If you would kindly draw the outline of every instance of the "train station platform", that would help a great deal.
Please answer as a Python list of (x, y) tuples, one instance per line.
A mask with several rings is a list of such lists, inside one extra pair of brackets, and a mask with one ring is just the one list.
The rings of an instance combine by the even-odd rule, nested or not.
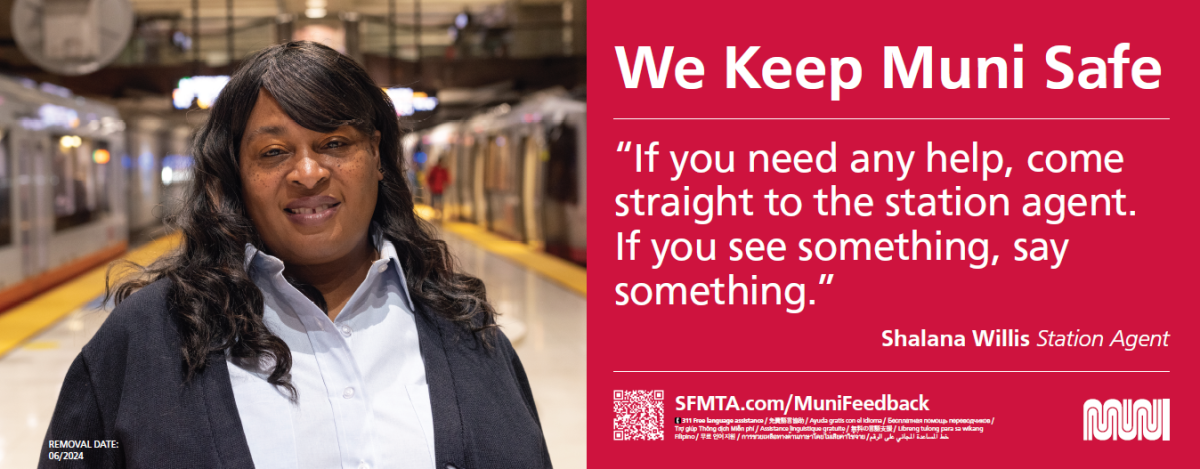
[[(484, 280), (489, 299), (500, 314), (500, 326), (512, 340), (528, 375), (552, 460), (556, 468), (583, 468), (586, 464), (586, 272), (582, 268), (496, 236), (474, 225), (445, 223), (441, 233), (464, 270)], [(108, 316), (110, 305), (102, 305), (106, 267), (99, 267), (0, 314), (0, 422), (0, 469), (37, 467), (40, 448), (65, 375), (72, 361)], [(148, 263), (178, 244), (178, 235), (167, 235), (129, 252), (124, 258), (140, 264)]]

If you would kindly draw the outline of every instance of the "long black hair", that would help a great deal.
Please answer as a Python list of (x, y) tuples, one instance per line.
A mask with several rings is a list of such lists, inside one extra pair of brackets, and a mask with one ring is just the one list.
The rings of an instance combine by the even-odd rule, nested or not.
[(275, 361), (267, 381), (296, 395), (289, 378), (292, 357), (286, 344), (268, 330), (263, 321), (263, 295), (244, 268), (245, 243), (265, 249), (245, 210), (239, 167), (239, 144), (260, 90), (268, 90), (291, 120), (308, 129), (325, 133), (347, 124), (368, 135), (380, 131), (379, 151), (383, 174), (372, 221), (394, 245), (414, 302), (456, 323), (487, 345), (495, 329), (495, 310), (487, 303), (484, 285), (479, 279), (458, 271), (445, 243), (434, 236), (433, 226), (415, 216), (412, 194), (406, 182), (400, 147), (401, 128), (392, 102), (359, 64), (326, 46), (301, 40), (268, 47), (245, 60), (212, 105), (211, 114), (195, 135), (193, 177), (180, 209), (165, 220), (183, 233), (180, 247), (139, 272), (108, 285), (107, 296), (119, 303), (141, 288), (159, 279), (170, 279), (167, 302), (180, 331), (183, 363), (189, 379), (204, 368), (210, 353), (229, 351), (233, 358), (252, 362)]

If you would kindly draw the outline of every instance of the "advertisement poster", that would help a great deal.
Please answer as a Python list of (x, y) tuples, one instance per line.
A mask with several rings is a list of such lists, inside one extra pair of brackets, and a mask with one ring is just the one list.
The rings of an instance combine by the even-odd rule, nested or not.
[(1194, 463), (1193, 426), (1197, 378), (1195, 272), (1197, 128), (1196, 4), (1187, 2), (1110, 3), (1084, 2), (903, 3), (757, 2), (719, 3), (610, 1), (589, 4), (589, 263), (588, 458), (590, 467), (892, 466), (897, 467), (1185, 467)]
[(0, 95), (0, 468), (347, 468), (492, 469), (845, 467), (1196, 468), (1200, 369), (1200, 143), (1200, 1), (1099, 1), (901, 2), (542, 0), (237, 1), (12, 0), (0, 9)]

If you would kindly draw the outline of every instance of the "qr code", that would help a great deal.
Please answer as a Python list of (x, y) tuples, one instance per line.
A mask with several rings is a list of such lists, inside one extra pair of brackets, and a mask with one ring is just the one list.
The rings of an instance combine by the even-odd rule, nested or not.
[(614, 421), (614, 440), (664, 440), (664, 409), (663, 405), (664, 395), (664, 390), (614, 390), (613, 395), (615, 416)]

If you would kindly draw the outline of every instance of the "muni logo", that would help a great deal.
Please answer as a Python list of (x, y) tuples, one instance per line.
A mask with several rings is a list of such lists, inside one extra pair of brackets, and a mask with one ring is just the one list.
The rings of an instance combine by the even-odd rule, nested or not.
[(1084, 441), (1097, 440), (1155, 440), (1170, 441), (1170, 399), (1139, 400), (1123, 399), (1125, 400), (1110, 399), (1102, 403), (1096, 399), (1089, 399), (1083, 404), (1084, 428)]

